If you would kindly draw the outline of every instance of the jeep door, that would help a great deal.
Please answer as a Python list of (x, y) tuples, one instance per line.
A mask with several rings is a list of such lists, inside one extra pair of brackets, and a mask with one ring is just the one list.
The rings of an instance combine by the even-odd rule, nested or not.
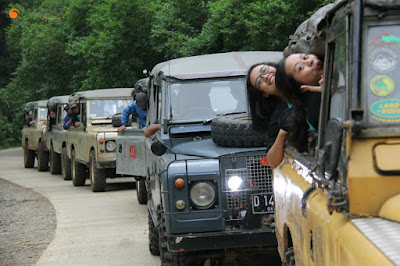
[(118, 136), (116, 140), (117, 149), (116, 156), (116, 173), (121, 174), (146, 177), (147, 173), (145, 165), (146, 160), (145, 149), (145, 138), (143, 134), (143, 129), (134, 128), (130, 129), (126, 128), (123, 132), (118, 132)]

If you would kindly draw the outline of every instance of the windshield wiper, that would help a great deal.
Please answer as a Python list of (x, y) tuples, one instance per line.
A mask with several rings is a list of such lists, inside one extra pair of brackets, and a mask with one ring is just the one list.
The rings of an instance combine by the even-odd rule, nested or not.
[(243, 112), (233, 112), (222, 114), (220, 114), (214, 117), (208, 119), (204, 121), (203, 120), (203, 125), (207, 124), (216, 118), (223, 116), (237, 114), (242, 114), (247, 112), (245, 111), (241, 111)]

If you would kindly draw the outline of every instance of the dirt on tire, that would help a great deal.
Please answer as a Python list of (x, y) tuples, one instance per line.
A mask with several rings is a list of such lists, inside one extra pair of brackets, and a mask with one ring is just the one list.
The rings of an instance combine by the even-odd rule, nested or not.
[(39, 259), (41, 255), (55, 236), (56, 224), (56, 212), (52, 204), (44, 197), (38, 193), (15, 184), (0, 178), (0, 265), (34, 265)]

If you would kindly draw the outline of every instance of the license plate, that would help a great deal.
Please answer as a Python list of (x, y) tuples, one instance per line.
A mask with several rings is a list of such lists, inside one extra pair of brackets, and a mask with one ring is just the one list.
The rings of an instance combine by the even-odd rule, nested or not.
[(266, 194), (253, 194), (252, 197), (252, 201), (253, 213), (274, 213), (274, 200), (273, 195), (272, 193), (268, 193)]

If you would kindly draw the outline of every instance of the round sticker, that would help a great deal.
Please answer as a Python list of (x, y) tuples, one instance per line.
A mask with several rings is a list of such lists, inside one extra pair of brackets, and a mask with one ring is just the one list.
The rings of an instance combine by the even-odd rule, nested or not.
[(389, 77), (385, 75), (378, 75), (373, 78), (370, 83), (370, 88), (373, 93), (378, 96), (384, 97), (389, 95), (393, 92), (394, 88), (394, 84), (393, 80)]
[(397, 57), (396, 53), (390, 50), (385, 48), (380, 48), (382, 49), (377, 49), (373, 51), (371, 55), (369, 57), (369, 61), (373, 69), (377, 72), (382, 73), (386, 73), (390, 72), (394, 70), (397, 64)]

